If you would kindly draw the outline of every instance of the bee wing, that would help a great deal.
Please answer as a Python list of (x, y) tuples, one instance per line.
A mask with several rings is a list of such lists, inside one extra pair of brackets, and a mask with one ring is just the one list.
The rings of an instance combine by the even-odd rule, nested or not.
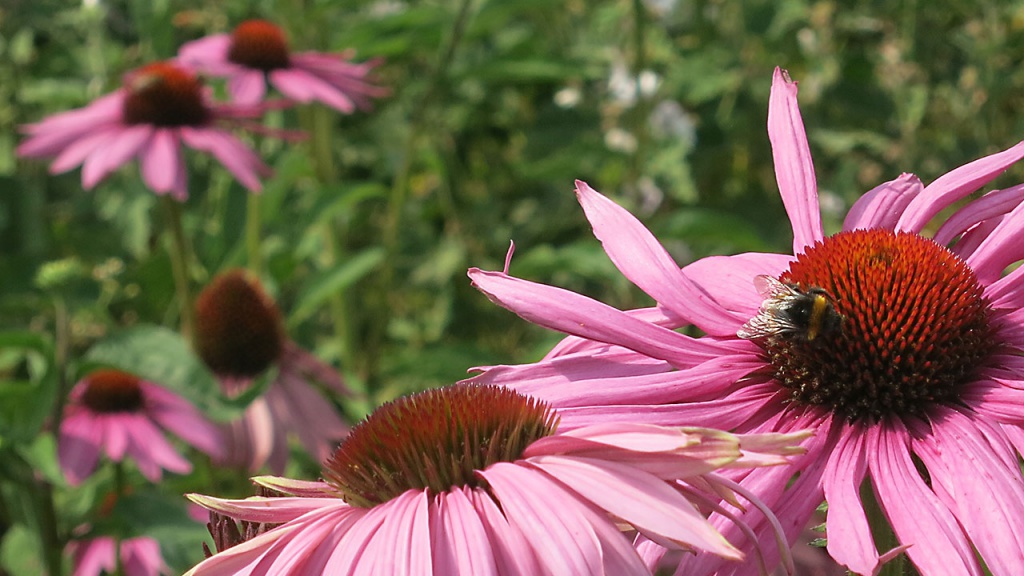
[(753, 281), (755, 288), (760, 296), (765, 299), (775, 299), (786, 296), (799, 295), (799, 292), (791, 286), (786, 284), (774, 277), (769, 275), (756, 275)]
[(784, 333), (797, 332), (801, 330), (800, 326), (796, 325), (785, 316), (772, 309), (762, 309), (759, 313), (746, 322), (737, 332), (737, 337), (750, 340)]

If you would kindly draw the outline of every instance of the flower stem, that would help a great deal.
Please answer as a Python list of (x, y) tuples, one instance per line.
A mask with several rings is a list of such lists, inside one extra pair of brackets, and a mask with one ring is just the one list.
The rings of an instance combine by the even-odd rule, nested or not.
[(258, 277), (262, 272), (262, 257), (261, 248), (262, 244), (260, 199), (260, 195), (250, 192), (247, 196), (246, 229), (246, 243), (248, 263), (248, 267), (251, 273)]
[(175, 289), (180, 308), (180, 330), (184, 338), (188, 341), (192, 340), (194, 324), (190, 285), (188, 256), (189, 252), (182, 223), (180, 205), (168, 196), (163, 196), (162, 201), (166, 213), (167, 223), (171, 236), (171, 243), (168, 249), (175, 283)]
[[(869, 483), (866, 480), (860, 491), (864, 508), (877, 549), (883, 554), (900, 545), (889, 522), (879, 504), (873, 492), (869, 487)], [(906, 554), (900, 554), (881, 567), (877, 576), (903, 576), (914, 573), (907, 571), (908, 564)]]

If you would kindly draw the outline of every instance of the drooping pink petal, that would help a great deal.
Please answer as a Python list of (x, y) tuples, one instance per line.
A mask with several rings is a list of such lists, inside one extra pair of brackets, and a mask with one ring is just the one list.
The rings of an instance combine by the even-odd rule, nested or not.
[(319, 101), (343, 113), (348, 114), (354, 112), (356, 108), (355, 104), (346, 93), (330, 83), (305, 70), (292, 68), (272, 71), (269, 75), (270, 82), (283, 94), (300, 102)]
[(948, 244), (958, 236), (974, 226), (988, 219), (1006, 214), (1019, 205), (1024, 196), (1024, 184), (1004, 189), (991, 191), (975, 201), (969, 203), (950, 216), (940, 227), (932, 238), (936, 243), (944, 246)]
[(974, 557), (974, 553), (955, 517), (922, 480), (910, 456), (908, 430), (896, 419), (868, 428), (867, 451), (871, 479), (875, 494), (899, 541), (904, 544), (910, 544), (907, 553), (922, 574), (965, 574), (981, 576), (982, 572)]
[(185, 43), (180, 47), (177, 60), (189, 67), (195, 67), (208, 74), (219, 76), (237, 71), (239, 66), (229, 61), (228, 56), (231, 44), (231, 36), (227, 34), (216, 34)]
[(129, 429), (145, 417), (135, 413), (110, 413), (96, 415), (96, 424), (101, 429), (103, 437), (103, 446), (107, 457), (114, 461), (122, 461), (129, 445)]
[(270, 173), (270, 169), (260, 160), (258, 156), (235, 137), (228, 133), (215, 128), (205, 128), (181, 127), (182, 140), (190, 147), (208, 152), (218, 159), (246, 188), (253, 192), (258, 192), (263, 188), (258, 178), (261, 174), (266, 175)]
[(148, 402), (147, 415), (156, 423), (188, 443), (215, 458), (219, 458), (223, 451), (223, 441), (219, 429), (200, 414), (196, 408), (183, 398), (158, 385), (144, 381), (139, 383)]
[(828, 507), (826, 523), (828, 553), (855, 574), (873, 574), (879, 563), (878, 551), (875, 546), (860, 496), (860, 487), (867, 471), (867, 457), (865, 451), (866, 431), (861, 424), (843, 423), (838, 443), (828, 459), (823, 476), (823, 488)]
[(433, 567), (433, 574), (471, 574), (484, 576), (500, 574), (492, 547), (485, 528), (472, 503), (462, 488), (455, 487), (448, 492), (439, 494), (435, 498), (436, 507), (433, 526), (431, 532), (432, 547), (435, 551)]
[(358, 522), (352, 523), (337, 542), (323, 570), (323, 574), (374, 574), (378, 558), (370, 553), (370, 547), (373, 540), (380, 531), (383, 524), (392, 512), (393, 502), (387, 502), (373, 508), (362, 510), (362, 516)]
[(999, 278), (1006, 267), (1024, 257), (1024, 242), (1020, 242), (1021, 233), (1024, 228), (1024, 204), (1019, 204), (1003, 218), (970, 255), (966, 257), (966, 261), (971, 267), (982, 284), (988, 284)]
[(125, 426), (124, 430), (128, 435), (128, 442), (127, 453), (135, 461), (143, 475), (152, 482), (160, 481), (162, 469), (181, 474), (188, 473), (193, 469), (191, 463), (180, 455), (167, 440), (162, 432), (146, 418), (138, 418), (129, 426)]
[(49, 169), (49, 174), (59, 174), (71, 170), (80, 165), (93, 153), (104, 145), (108, 139), (119, 133), (122, 127), (117, 124), (103, 126), (98, 126), (93, 132), (68, 143), (58, 152)]
[(157, 194), (164, 194), (174, 190), (177, 180), (177, 174), (184, 161), (182, 154), (178, 133), (180, 129), (166, 128), (161, 128), (156, 130), (148, 142), (148, 146), (140, 152), (141, 171), (144, 182)]
[(581, 181), (576, 181), (576, 193), (596, 236), (615, 265), (626, 277), (659, 303), (711, 335), (733, 335), (745, 320), (729, 313), (707, 293), (692, 283), (653, 235), (631, 214)]
[(941, 485), (943, 490), (935, 489), (937, 495), (955, 515), (993, 574), (1012, 574), (1024, 566), (1024, 525), (1019, 521), (1024, 515), (1024, 482), (1018, 465), (1008, 468), (993, 451), (993, 447), (980, 433), (978, 426), (969, 416), (953, 409), (944, 409), (931, 419), (932, 435), (915, 438), (914, 450), (928, 469), (933, 485)]
[(58, 458), (66, 478), (71, 485), (77, 485), (94, 472), (100, 453), (102, 438), (102, 431), (96, 423), (95, 418), (83, 411), (67, 414), (62, 422), (59, 434), (58, 447)]
[(777, 67), (774, 72), (770, 96), (768, 116), (768, 132), (771, 143), (776, 177), (783, 203), (789, 216), (794, 233), (793, 254), (801, 254), (803, 249), (824, 238), (821, 221), (814, 168), (804, 126), (797, 102), (797, 84), (790, 79), (787, 72)]
[(138, 124), (124, 127), (115, 133), (110, 134), (104, 141), (102, 146), (97, 147), (84, 161), (82, 172), (82, 179), (83, 187), (88, 189), (93, 187), (111, 172), (117, 169), (135, 156), (146, 147), (154, 132), (153, 126), (146, 124)]
[(850, 209), (844, 221), (842, 229), (846, 231), (858, 229), (893, 229), (911, 201), (923, 191), (924, 187), (920, 180), (915, 174), (903, 173), (896, 179), (877, 186), (860, 197)]
[(308, 384), (300, 375), (289, 373), (282, 367), (278, 380), (270, 387), (265, 396), (277, 423), (296, 433), (306, 450), (320, 461), (329, 455), (344, 436), (348, 428), (340, 418), (334, 405)]
[(507, 518), (487, 492), (481, 489), (467, 490), (467, 495), (480, 519), (491, 546), (499, 573), (512, 576), (528, 576), (542, 573), (541, 562), (519, 528), (509, 523)]
[(288, 496), (268, 498), (262, 497), (253, 497), (246, 499), (224, 499), (198, 494), (186, 494), (188, 499), (209, 510), (215, 511), (239, 520), (261, 523), (287, 523), (309, 512), (326, 508), (335, 509), (339, 514), (346, 513), (364, 514), (365, 510), (350, 506), (337, 497), (292, 497)]
[(232, 74), (228, 80), (228, 91), (235, 103), (248, 106), (253, 106), (258, 104), (262, 101), (266, 94), (266, 82), (263, 72), (259, 70), (243, 69)]
[(433, 509), (428, 512), (430, 497), (426, 490), (410, 490), (380, 506), (383, 521), (378, 528), (367, 532), (368, 539), (364, 551), (359, 554), (359, 574), (402, 574), (430, 576), (434, 552), (431, 545)]
[(294, 524), (279, 527), (236, 545), (205, 560), (187, 572), (184, 576), (219, 576), (251, 574), (254, 567), (278, 539), (302, 530), (302, 525)]
[(527, 320), (555, 330), (622, 346), (650, 356), (685, 366), (694, 362), (694, 356), (704, 354), (706, 343), (634, 318), (602, 303), (566, 290), (522, 280), (497, 272), (490, 272), (471, 267), (469, 274), (474, 286), (483, 292), (494, 302), (514, 312)]
[(962, 400), (979, 413), (1000, 423), (1018, 426), (1024, 426), (1024, 389), (1007, 385), (1007, 381), (997, 378), (991, 378), (974, 382), (966, 387), (962, 394)]
[(74, 542), (74, 571), (72, 576), (93, 576), (101, 574), (102, 572), (113, 573), (117, 566), (116, 543), (113, 537), (103, 536), (84, 541)]
[[(275, 540), (260, 560), (251, 570), (251, 574), (268, 576), (310, 574), (320, 573), (326, 563), (326, 558), (322, 555), (314, 557), (313, 552), (330, 540), (333, 527), (337, 524), (336, 514), (330, 508), (311, 512), (296, 521), (296, 525), (301, 526), (301, 530), (286, 533)], [(311, 561), (316, 562), (314, 566), (309, 565)]]
[(574, 496), (544, 476), (511, 463), (499, 462), (477, 473), (486, 480), (501, 503), (505, 514), (513, 524), (532, 527), (522, 533), (552, 574), (601, 574), (601, 551), (599, 542), (591, 527), (578, 515), (572, 513), (571, 506), (577, 500)]
[(1006, 170), (1010, 166), (1024, 157), (1024, 141), (1006, 150), (974, 161), (946, 173), (927, 186), (918, 196), (913, 199), (896, 224), (895, 230), (919, 233), (930, 220), (940, 211), (978, 189)]
[(125, 574), (129, 576), (155, 576), (169, 572), (163, 560), (158, 542), (152, 538), (144, 537), (123, 539), (120, 543), (120, 554)]
[(629, 466), (612, 464), (601, 460), (576, 456), (539, 456), (528, 459), (528, 462), (554, 477), (597, 506), (624, 520), (652, 539), (673, 542), (682, 547), (694, 547), (728, 558), (739, 559), (744, 556), (716, 531), (688, 500), (671, 488), (662, 479)]
[(18, 156), (29, 157), (47, 157), (56, 155), (69, 144), (100, 129), (113, 129), (124, 126), (121, 120), (121, 109), (123, 105), (124, 92), (120, 90), (97, 99), (86, 107), (54, 115), (38, 123), (25, 126), (24, 131), (30, 136), (15, 149)]
[[(757, 291), (754, 285), (754, 278), (760, 275), (779, 276), (788, 268), (793, 259), (791, 255), (763, 253), (745, 253), (729, 256), (712, 256), (699, 259), (683, 268), (683, 274), (702, 289), (713, 294), (716, 300), (727, 310), (738, 313), (739, 317), (748, 319), (757, 313), (764, 299)], [(736, 335), (734, 330), (730, 335)]]
[(1024, 265), (1017, 268), (993, 282), (986, 288), (985, 293), (995, 309), (1019, 309), (1024, 308)]

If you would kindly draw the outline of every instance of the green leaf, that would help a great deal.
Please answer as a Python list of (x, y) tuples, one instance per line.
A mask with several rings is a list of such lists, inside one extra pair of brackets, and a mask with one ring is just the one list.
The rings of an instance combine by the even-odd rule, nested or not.
[(378, 247), (365, 250), (348, 259), (342, 264), (317, 276), (307, 285), (298, 298), (296, 306), (288, 319), (288, 326), (293, 327), (308, 318), (327, 301), (331, 295), (352, 285), (375, 269), (384, 260), (385, 252), (383, 248)]
[(39, 552), (38, 537), (29, 528), (23, 525), (15, 525), (4, 534), (0, 549), (0, 566), (5, 574), (12, 576), (36, 576), (47, 573)]

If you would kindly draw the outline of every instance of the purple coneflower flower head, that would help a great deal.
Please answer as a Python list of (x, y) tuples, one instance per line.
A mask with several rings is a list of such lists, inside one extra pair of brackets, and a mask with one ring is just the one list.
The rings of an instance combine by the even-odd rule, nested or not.
[(217, 276), (198, 296), (196, 302), (196, 350), (206, 364), (218, 377), (227, 395), (237, 395), (252, 385), (254, 379), (273, 367), (278, 371), (265, 393), (250, 404), (241, 418), (224, 426), (226, 448), (219, 463), (257, 471), (266, 464), (276, 473), (282, 473), (289, 457), (288, 435), (296, 434), (308, 452), (318, 460), (326, 458), (349, 429), (334, 407), (311, 383), (321, 383), (329, 393), (345, 395), (350, 394), (339, 373), (288, 338), (278, 308), (256, 279), (241, 270), (230, 270)]
[(103, 536), (90, 539), (72, 541), (69, 546), (73, 559), (73, 569), (72, 576), (97, 576), (117, 573), (119, 555), (123, 576), (157, 576), (171, 573), (164, 561), (157, 541), (147, 537), (138, 537), (125, 539), (118, 542), (114, 537)]
[(257, 193), (262, 187), (258, 177), (269, 175), (269, 169), (251, 149), (217, 123), (257, 116), (260, 110), (213, 104), (195, 73), (169, 62), (157, 62), (126, 74), (123, 88), (98, 99), (86, 107), (58, 114), (22, 128), (29, 137), (17, 147), (17, 154), (26, 157), (55, 157), (50, 169), (51, 173), (61, 173), (82, 165), (82, 186), (90, 190), (110, 173), (136, 157), (140, 160), (142, 179), (157, 194), (171, 194), (180, 201), (187, 197), (187, 174), (181, 146), (208, 152), (224, 165), (244, 186)]
[(285, 34), (276, 24), (261, 20), (248, 20), (238, 25), (231, 34), (218, 34), (187, 43), (179, 50), (179, 59), (209, 75), (228, 78), (228, 91), (237, 102), (244, 104), (257, 104), (265, 97), (267, 81), (289, 99), (304, 103), (319, 101), (344, 113), (351, 113), (357, 108), (369, 108), (371, 98), (385, 96), (388, 90), (372, 85), (367, 77), (376, 64), (372, 62), (359, 64), (348, 61), (349, 54), (326, 54), (315, 52), (291, 53)]
[[(909, 173), (874, 188), (854, 203), (839, 233), (827, 237), (823, 232), (811, 155), (796, 101), (797, 88), (784, 71), (775, 70), (767, 119), (779, 188), (794, 231), (794, 254), (746, 254), (702, 259), (681, 269), (639, 220), (580, 181), (576, 195), (604, 248), (619, 270), (657, 302), (657, 308), (623, 312), (574, 293), (513, 278), (504, 273), (470, 270), (473, 283), (498, 303), (539, 324), (571, 334), (543, 361), (534, 365), (492, 367), (472, 380), (507, 385), (554, 403), (567, 427), (626, 420), (665, 425), (683, 422), (753, 432), (815, 429), (806, 454), (789, 467), (753, 470), (737, 479), (774, 509), (792, 543), (823, 498), (827, 501), (827, 548), (831, 556), (857, 574), (870, 574), (903, 548), (922, 574), (953, 574), (1016, 573), (1024, 563), (1024, 486), (1019, 457), (1024, 447), (1024, 266), (1003, 273), (1024, 257), (1024, 186), (1018, 185), (961, 202), (1024, 156), (1024, 143), (957, 168), (926, 186)], [(862, 499), (865, 483), (882, 511), (875, 526), (890, 526), (900, 546), (878, 553)], [(676, 574), (748, 574), (750, 566), (729, 566), (705, 556), (684, 558)], [(768, 538), (767, 524), (749, 519), (761, 539)], [(691, 337), (673, 329), (696, 326), (705, 336)], [(712, 517), (728, 537), (736, 530)], [(948, 215), (928, 226), (940, 212)]]
[(219, 431), (188, 401), (163, 387), (118, 370), (103, 369), (90, 373), (72, 388), (59, 430), (58, 453), (60, 464), (68, 481), (75, 486), (92, 474), (103, 451), (115, 463), (129, 458), (135, 462), (143, 475), (152, 482), (160, 481), (162, 470), (187, 474), (192, 468), (188, 460), (181, 456), (164, 436), (164, 431), (172, 433), (198, 449), (214, 457), (222, 453)]
[(675, 550), (704, 551), (737, 561), (743, 555), (719, 534), (688, 498), (730, 492), (711, 472), (724, 466), (766, 466), (782, 464), (803, 435), (735, 435), (713, 430), (625, 424), (597, 425), (564, 433), (557, 431), (557, 415), (545, 404), (503, 387), (469, 385), (430, 390), (382, 406), (354, 429), (323, 466), (321, 482), (262, 477), (255, 481), (287, 496), (230, 500), (190, 494), (190, 498), (216, 512), (249, 522), (281, 524), (205, 560), (187, 574), (193, 576), (237, 574), (452, 574), (650, 574), (650, 568), (618, 525), (623, 524), (646, 539)]

